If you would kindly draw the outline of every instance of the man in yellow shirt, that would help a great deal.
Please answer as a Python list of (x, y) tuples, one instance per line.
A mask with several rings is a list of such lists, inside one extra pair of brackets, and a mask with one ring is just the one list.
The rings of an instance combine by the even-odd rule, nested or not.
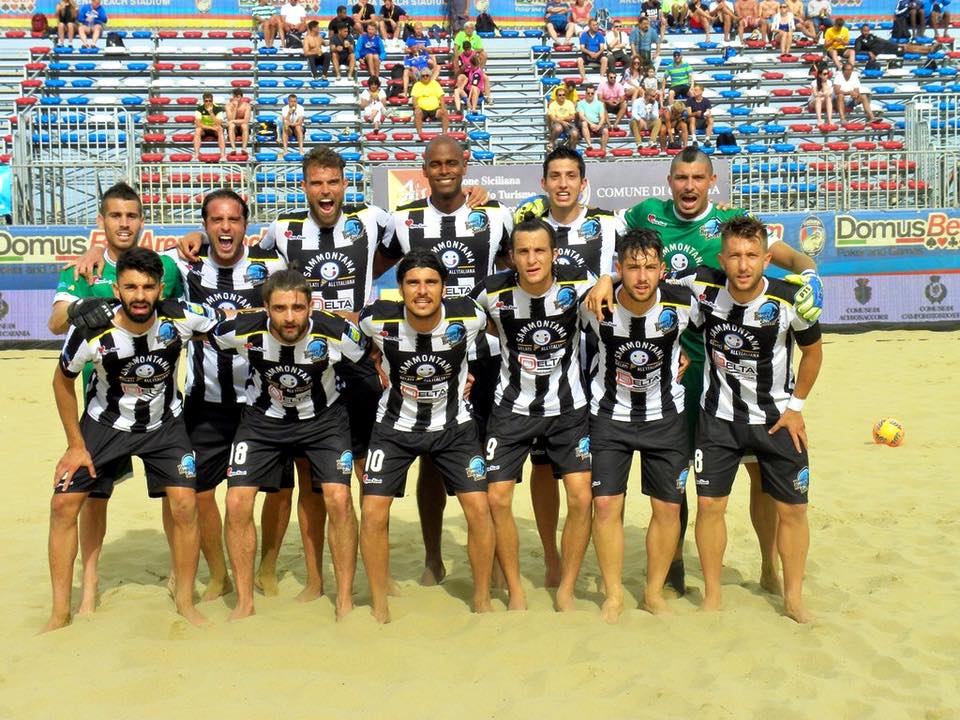
[(833, 25), (826, 30), (823, 37), (825, 50), (835, 65), (838, 70), (842, 68), (844, 56), (852, 63), (855, 61), (855, 50), (849, 46), (849, 30), (844, 24), (844, 19), (838, 16), (834, 21)]
[(569, 90), (564, 86), (559, 86), (555, 92), (554, 98), (548, 105), (546, 119), (549, 135), (548, 151), (552, 151), (558, 139), (566, 132), (567, 138), (567, 145), (571, 148), (576, 148), (579, 138), (579, 133), (576, 126), (577, 113), (575, 105), (568, 96)]
[(411, 102), (414, 108), (414, 117), (417, 134), (423, 134), (423, 123), (425, 119), (429, 121), (440, 120), (443, 134), (448, 131), (448, 114), (443, 104), (444, 92), (442, 87), (437, 81), (432, 79), (432, 72), (429, 68), (425, 68), (420, 71), (419, 80), (411, 89)]

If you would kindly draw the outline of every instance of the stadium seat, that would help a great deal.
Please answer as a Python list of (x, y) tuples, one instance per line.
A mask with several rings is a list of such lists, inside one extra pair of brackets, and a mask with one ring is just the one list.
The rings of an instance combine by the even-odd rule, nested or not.
[(927, 186), (924, 181), (917, 181), (912, 179), (907, 181), (907, 187), (911, 189), (918, 190), (925, 190)]
[(652, 157), (660, 155), (660, 148), (653, 146), (655, 147), (644, 147), (639, 149), (638, 152), (639, 155), (645, 157)]
[(371, 141), (386, 141), (387, 137), (386, 133), (378, 132), (369, 132), (364, 135), (366, 140)]
[(904, 145), (902, 141), (882, 141), (878, 143), (883, 149), (888, 150), (899, 150), (903, 149)]
[(163, 153), (157, 152), (159, 153), (142, 153), (140, 157), (142, 163), (158, 163), (163, 161), (165, 157)]
[(853, 143), (853, 147), (861, 151), (871, 151), (876, 150), (877, 144), (873, 142), (867, 141), (856, 141)]
[(737, 128), (737, 132), (744, 135), (752, 135), (760, 133), (760, 128), (754, 125), (750, 124), (743, 124)]
[(775, 97), (788, 97), (792, 95), (794, 91), (789, 88), (776, 88), (771, 90), (771, 95)]
[(819, 143), (806, 142), (800, 144), (799, 147), (802, 151), (807, 152), (817, 152), (822, 151), (824, 146)]
[(772, 147), (774, 151), (782, 153), (792, 153), (796, 151), (796, 145), (792, 143), (773, 143), (771, 147)]
[(278, 156), (276, 152), (268, 151), (262, 151), (255, 153), (254, 158), (259, 162), (275, 162)]
[(587, 157), (594, 158), (602, 158), (606, 156), (606, 152), (598, 148), (588, 148), (583, 152)]
[(826, 133), (835, 132), (839, 130), (840, 126), (835, 123), (821, 123), (818, 127), (819, 131)]
[(346, 162), (359, 162), (361, 158), (361, 153), (357, 151), (340, 151), (339, 153), (342, 159)]
[(783, 106), (780, 108), (780, 112), (785, 115), (796, 115), (803, 114), (804, 108), (800, 106)]
[(277, 70), (279, 66), (278, 63), (272, 62), (260, 62), (258, 66), (261, 71), (269, 72), (273, 72)]
[(389, 159), (389, 153), (380, 151), (376, 151), (372, 152), (367, 152), (367, 160), (377, 162), (380, 161), (385, 161)]
[(616, 157), (631, 157), (634, 153), (633, 149), (629, 148), (616, 148), (611, 151), (611, 154)]
[(309, 133), (309, 139), (313, 142), (328, 142), (332, 141), (333, 137), (331, 133), (324, 131), (317, 132), (313, 132)]
[(850, 143), (842, 141), (835, 141), (833, 142), (829, 142), (825, 145), (831, 150), (836, 151), (847, 151), (850, 147)]
[(408, 151), (399, 151), (394, 154), (395, 159), (399, 161), (411, 161), (417, 159), (417, 153)]
[(733, 146), (723, 145), (718, 147), (720, 152), (725, 155), (735, 155), (740, 153), (740, 147), (735, 145)]
[(847, 131), (856, 132), (863, 132), (866, 126), (864, 122), (846, 122), (843, 126)]

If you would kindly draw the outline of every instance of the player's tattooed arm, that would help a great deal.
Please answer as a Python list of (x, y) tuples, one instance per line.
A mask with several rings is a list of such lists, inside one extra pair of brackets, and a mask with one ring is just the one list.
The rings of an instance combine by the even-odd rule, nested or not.
[(67, 440), (67, 449), (55, 468), (53, 484), (63, 490), (68, 488), (76, 471), (81, 467), (85, 467), (92, 477), (97, 477), (92, 458), (87, 450), (80, 428), (77, 399), (75, 388), (75, 378), (68, 377), (58, 364), (54, 374), (53, 387), (58, 412)]
[[(801, 405), (806, 399), (813, 387), (822, 365), (822, 343), (819, 339), (808, 345), (798, 345), (801, 352), (801, 358), (791, 402), (799, 401)], [(808, 448), (808, 443), (803, 416), (801, 410), (793, 410), (788, 407), (769, 431), (770, 436), (774, 434), (784, 427), (789, 432), (798, 453)]]

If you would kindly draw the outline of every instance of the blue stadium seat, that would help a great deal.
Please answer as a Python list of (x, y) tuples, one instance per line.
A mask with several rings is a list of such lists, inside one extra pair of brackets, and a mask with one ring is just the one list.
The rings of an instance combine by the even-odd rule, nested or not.
[(734, 75), (731, 73), (722, 72), (724, 73), (713, 73), (712, 76), (713, 79), (719, 82), (728, 82), (734, 80)]
[(78, 71), (85, 72), (94, 71), (97, 67), (96, 63), (86, 62), (77, 62), (74, 68)]
[(491, 151), (485, 150), (473, 150), (473, 157), (478, 160), (491, 160), (495, 158), (495, 154)]
[(767, 187), (768, 191), (772, 193), (786, 193), (790, 191), (790, 186), (786, 184), (780, 183), (769, 183)]
[(82, 47), (78, 50), (80, 54), (91, 55), (95, 55), (100, 53), (100, 49), (97, 47)]
[(816, 192), (818, 187), (816, 183), (795, 183), (790, 185), (790, 190), (797, 192), (812, 193)]
[(256, 116), (256, 122), (277, 122), (279, 119), (278, 115), (274, 113), (258, 113)]
[(468, 133), (468, 136), (471, 140), (479, 142), (489, 140), (490, 138), (490, 133), (485, 131), (479, 130), (475, 130)]
[(740, 133), (744, 135), (752, 135), (760, 133), (760, 128), (754, 125), (750, 124), (743, 124), (738, 127), (737, 130)]
[(332, 97), (325, 95), (323, 96), (313, 96), (308, 99), (308, 104), (313, 105), (319, 105), (324, 106), (332, 104)]
[(540, 81), (543, 86), (548, 87), (552, 87), (562, 84), (562, 79), (555, 77), (542, 77)]
[(720, 152), (725, 155), (735, 155), (740, 153), (741, 151), (740, 147), (735, 145), (731, 146), (727, 145), (717, 146)]
[(930, 93), (941, 93), (945, 91), (944, 85), (937, 83), (930, 83), (922, 86), (923, 90)]
[(941, 66), (937, 71), (939, 76), (944, 77), (952, 77), (958, 75), (958, 69), (951, 67), (945, 67)]
[(275, 79), (259, 79), (257, 83), (257, 87), (268, 88), (275, 88), (279, 86), (279, 81)]
[(758, 194), (763, 192), (763, 187), (758, 184), (750, 184), (741, 186), (737, 189), (743, 194)]
[(719, 123), (714, 125), (714, 132), (719, 135), (720, 133), (729, 132), (733, 132), (734, 128), (730, 125)]
[(46, 87), (55, 88), (61, 88), (67, 86), (67, 81), (62, 79), (58, 79), (48, 78), (44, 83)]
[(806, 171), (807, 167), (807, 163), (803, 162), (786, 162), (783, 166), (784, 171), (789, 172), (802, 172)]
[(487, 119), (487, 115), (480, 113), (468, 112), (464, 115), (466, 120), (472, 122), (485, 122)]
[(62, 71), (66, 71), (70, 69), (69, 63), (63, 62), (52, 62), (47, 65), (49, 70), (58, 72)]
[(70, 82), (71, 87), (80, 88), (89, 88), (94, 85), (94, 81), (90, 79), (81, 78), (79, 79), (75, 79)]
[(148, 39), (152, 38), (152, 31), (148, 30), (137, 30), (132, 32), (132, 37), (138, 39)]
[(345, 131), (341, 131), (338, 135), (338, 140), (341, 142), (357, 142), (360, 140), (360, 136), (358, 132)]
[(277, 196), (275, 193), (257, 193), (256, 198), (257, 202), (263, 204), (276, 202)]
[(79, 142), (79, 133), (75, 132), (64, 132), (60, 134), (60, 141), (63, 143), (75, 143)]
[(317, 79), (310, 80), (308, 84), (311, 88), (320, 89), (326, 88), (330, 86), (330, 81), (326, 79), (321, 78)]
[(258, 101), (260, 105), (280, 105), (280, 98), (275, 96), (261, 96)]
[(880, 94), (893, 94), (895, 91), (895, 87), (886, 85), (877, 85), (869, 88), (873, 93)]
[(322, 124), (332, 122), (333, 116), (327, 113), (313, 113), (308, 118), (309, 122)]
[(273, 47), (261, 47), (258, 51), (259, 54), (264, 55), (275, 55), (278, 53), (278, 49)]
[(32, 139), (33, 143), (49, 143), (49, 133), (45, 132), (34, 132), (32, 135)]
[(742, 97), (742, 92), (735, 90), (732, 89), (728, 90), (722, 90), (719, 92), (720, 96), (730, 99)]
[(74, 106), (86, 105), (90, 103), (90, 98), (83, 96), (75, 96), (67, 99), (67, 104)]
[(299, 183), (303, 181), (303, 175), (302, 171), (291, 171), (287, 172), (285, 178), (287, 183)]
[(482, 38), (487, 39), (495, 37), (495, 32), (491, 31), (487, 31), (479, 32), (478, 30), (477, 34)]
[(40, 97), (40, 105), (52, 106), (59, 105), (62, 103), (62, 98), (57, 95), (50, 96)]
[(309, 135), (309, 139), (313, 142), (330, 142), (333, 138), (332, 134), (328, 132), (322, 131), (317, 132), (311, 132)]
[(304, 193), (286, 193), (286, 202), (292, 204), (302, 204), (306, 202), (306, 198)]
[(301, 71), (304, 67), (303, 63), (295, 62), (287, 62), (283, 64), (283, 69), (287, 71)]
[(120, 103), (126, 106), (131, 106), (142, 105), (144, 102), (144, 98), (137, 96), (127, 96), (120, 99)]
[(888, 112), (905, 112), (906, 108), (905, 103), (895, 102), (889, 102), (885, 104), (885, 110)]
[(905, 126), (906, 126), (905, 120), (900, 120), (896, 121), (895, 126), (898, 130), (905, 130)]
[(276, 71), (279, 67), (277, 63), (273, 62), (262, 62), (258, 64), (258, 69), (261, 71), (272, 72)]
[(873, 79), (882, 77), (884, 73), (883, 69), (877, 68), (875, 69), (871, 68), (863, 70), (863, 78)]
[(556, 67), (556, 62), (549, 60), (538, 60), (536, 63), (536, 67), (539, 69), (551, 69)]
[(667, 67), (672, 64), (672, 60), (671, 59), (667, 57), (662, 57), (664, 58), (661, 58), (659, 66), (663, 68), (663, 67)]
[(261, 183), (275, 183), (277, 177), (276, 173), (270, 172), (261, 172), (263, 171), (255, 173), (255, 178), (256, 182)]
[(349, 192), (345, 194), (345, 202), (353, 204), (361, 204), (365, 202), (365, 197), (363, 193), (359, 192)]
[(527, 38), (534, 38), (541, 37), (543, 33), (541, 30), (529, 29), (523, 30), (523, 36)]
[(746, 148), (747, 152), (753, 154), (762, 154), (768, 152), (769, 148), (766, 144), (758, 143), (747, 144)]
[(149, 69), (149, 64), (145, 62), (132, 62), (127, 64), (127, 70), (133, 72), (141, 72), (145, 71)]
[(717, 42), (709, 41), (711, 42), (704, 41), (700, 41), (696, 43), (698, 47), (705, 50), (718, 48), (719, 46)]
[(786, 126), (774, 123), (768, 123), (763, 126), (763, 131), (767, 134), (783, 134), (787, 132), (787, 128)]
[(71, 46), (62, 46), (58, 45), (53, 48), (53, 52), (56, 54), (71, 54), (74, 52), (74, 48)]
[(792, 153), (796, 151), (796, 145), (792, 143), (773, 143), (772, 147), (774, 151), (782, 153)]
[(348, 182), (355, 183), (362, 182), (364, 176), (362, 172), (350, 170), (346, 170), (344, 173), (345, 177)]
[(501, 29), (501, 38), (517, 38), (520, 36), (520, 32), (518, 30), (506, 29)]
[(552, 48), (550, 45), (546, 45), (540, 44), (542, 45), (535, 45), (531, 46), (531, 51), (535, 53), (547, 53), (551, 52)]
[(722, 65), (727, 61), (722, 57), (707, 57), (705, 60), (706, 64), (713, 66), (718, 66)]
[(918, 68), (913, 68), (910, 72), (917, 77), (929, 77), (933, 76), (934, 72), (932, 69), (920, 67), (916, 67)]
[(255, 153), (255, 159), (259, 162), (271, 162), (276, 161), (277, 157), (277, 153), (269, 151), (263, 151)]
[(736, 116), (745, 116), (750, 115), (752, 111), (751, 108), (743, 107), (734, 107), (729, 109), (729, 114)]
[(341, 151), (340, 154), (342, 159), (346, 162), (359, 162), (361, 158), (361, 153), (357, 151)]
[(283, 80), (283, 86), (286, 88), (291, 88), (296, 89), (304, 87), (304, 81), (296, 79), (288, 79)]

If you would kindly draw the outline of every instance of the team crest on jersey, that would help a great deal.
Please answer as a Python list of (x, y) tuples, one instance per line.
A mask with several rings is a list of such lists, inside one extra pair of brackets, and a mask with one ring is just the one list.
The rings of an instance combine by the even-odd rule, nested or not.
[(307, 345), (305, 354), (314, 362), (321, 362), (327, 359), (328, 351), (327, 342), (321, 338), (316, 338)]
[(718, 237), (720, 234), (721, 221), (716, 218), (710, 218), (701, 226), (700, 231), (701, 235), (706, 239), (712, 239)]
[(352, 472), (353, 462), (353, 456), (351, 450), (347, 450), (342, 452), (338, 459), (336, 464), (338, 471), (344, 474), (348, 474)]
[(681, 272), (686, 270), (690, 264), (689, 258), (684, 253), (677, 252), (672, 255), (669, 260), (670, 269), (675, 272)]
[(576, 451), (576, 456), (580, 459), (585, 459), (590, 457), (591, 451), (591, 445), (590, 438), (587, 436), (579, 439)]
[(466, 228), (472, 232), (477, 233), (483, 232), (489, 228), (489, 218), (486, 212), (479, 210), (474, 210), (469, 213), (466, 222)]
[(590, 218), (585, 220), (580, 226), (578, 233), (579, 237), (586, 242), (595, 241), (601, 239), (602, 229), (600, 221), (594, 218)]
[(809, 485), (809, 478), (810, 474), (809, 469), (806, 465), (798, 473), (793, 482), (793, 486), (796, 491), (802, 493), (807, 492)]
[(196, 477), (196, 461), (193, 453), (189, 453), (184, 455), (183, 455), (177, 467), (178, 472), (184, 477), (190, 479)]
[(254, 262), (249, 264), (244, 272), (244, 280), (253, 286), (261, 285), (267, 279), (268, 273), (265, 264), (258, 262)]
[(681, 492), (684, 492), (686, 485), (689, 473), (689, 468), (684, 468), (677, 477), (676, 482), (676, 489)]
[(475, 456), (470, 459), (466, 471), (468, 478), (478, 482), (486, 478), (486, 465), (484, 459), (479, 456)]
[(431, 364), (425, 363), (416, 367), (415, 372), (417, 377), (426, 379), (434, 376), (437, 371), (435, 366)]
[(365, 229), (363, 223), (358, 219), (354, 217), (350, 217), (345, 220), (342, 233), (345, 239), (352, 242), (359, 240), (365, 235)]
[(671, 332), (677, 328), (679, 323), (678, 313), (671, 307), (664, 307), (659, 315), (654, 327), (660, 332), (666, 334)]
[(710, 329), (709, 336), (709, 345), (733, 357), (756, 358), (759, 354), (759, 343), (755, 336), (747, 330), (733, 323), (724, 322)]
[(723, 336), (723, 342), (724, 346), (732, 350), (738, 350), (742, 348), (744, 344), (744, 340), (740, 335), (733, 333), (728, 333)]
[(754, 318), (759, 322), (761, 326), (770, 326), (778, 324), (780, 313), (780, 307), (778, 302), (772, 300), (768, 300), (763, 303), (754, 315)]
[(666, 227), (667, 223), (659, 218), (653, 213), (649, 213), (647, 216), (647, 222), (653, 225), (662, 227)]
[(567, 286), (563, 286), (558, 289), (555, 300), (555, 306), (560, 309), (564, 310), (574, 305), (577, 299), (577, 292), (571, 287)]
[(160, 323), (158, 328), (156, 337), (158, 342), (166, 346), (174, 342), (178, 337), (178, 332), (173, 322), (165, 320)]
[(453, 346), (465, 340), (466, 336), (466, 328), (461, 322), (451, 322), (445, 330), (443, 342), (448, 345)]

